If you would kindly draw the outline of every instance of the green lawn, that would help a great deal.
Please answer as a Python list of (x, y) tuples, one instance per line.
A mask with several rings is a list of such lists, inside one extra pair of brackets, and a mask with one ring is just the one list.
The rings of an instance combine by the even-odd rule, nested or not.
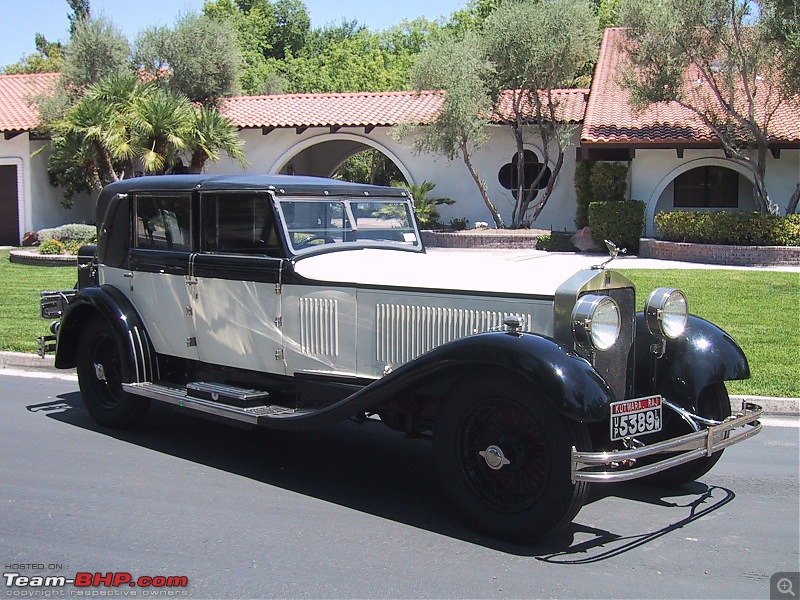
[(646, 270), (630, 269), (621, 271), (637, 285), (639, 310), (643, 305), (647, 293), (657, 287), (678, 287), (687, 294), (690, 312), (714, 322), (735, 338), (747, 355), (751, 369), (752, 379), (727, 383), (730, 393), (788, 397), (800, 397), (800, 273), (729, 270)]
[(33, 353), (37, 350), (36, 337), (49, 333), (49, 322), (39, 318), (39, 291), (44, 290), (60, 290), (74, 287), (77, 277), (77, 270), (75, 266), (65, 267), (47, 267), (20, 265), (9, 263), (9, 250), (0, 250), (0, 350)]
[[(797, 273), (727, 270), (647, 270), (629, 269), (621, 271), (637, 285), (639, 309), (643, 305), (646, 294), (655, 287), (679, 287), (688, 295), (691, 312), (712, 321), (730, 333), (741, 345), (749, 359), (753, 377), (746, 381), (728, 383), (731, 393), (775, 396), (800, 397), (800, 277)], [(76, 267), (42, 267), (11, 264), (6, 250), (0, 253), (0, 350), (36, 352), (36, 336), (48, 333), (48, 323), (39, 318), (39, 291), (46, 289), (65, 289), (73, 287), (76, 279)]]

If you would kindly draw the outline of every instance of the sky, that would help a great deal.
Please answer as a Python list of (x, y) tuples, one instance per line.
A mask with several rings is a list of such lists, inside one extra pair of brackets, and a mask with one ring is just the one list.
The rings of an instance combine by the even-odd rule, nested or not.
[[(70, 8), (66, 0), (0, 0), (0, 12), (2, 16), (0, 34), (0, 67), (17, 62), (23, 54), (35, 53), (34, 39), (35, 33), (40, 32), (50, 41), (66, 41), (68, 37), (68, 15)], [(465, 6), (468, 0), (407, 0), (399, 1), (373, 0), (304, 0), (309, 12), (313, 28), (340, 21), (342, 18), (355, 19), (373, 29), (384, 29), (403, 20), (424, 16), (430, 19), (449, 16), (452, 12)], [(178, 14), (201, 11), (205, 0), (90, 0), (92, 15), (103, 14), (121, 28), (132, 42), (136, 33), (148, 27), (158, 25), (173, 25)]]

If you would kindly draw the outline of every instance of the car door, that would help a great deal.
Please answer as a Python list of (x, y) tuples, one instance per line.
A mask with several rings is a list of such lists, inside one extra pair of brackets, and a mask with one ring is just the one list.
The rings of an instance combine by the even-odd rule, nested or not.
[(135, 223), (132, 247), (128, 255), (128, 271), (117, 270), (115, 286), (127, 293), (145, 323), (157, 353), (196, 360), (198, 356), (196, 345), (195, 326), (190, 299), (195, 285), (189, 276), (189, 265), (193, 247), (191, 194), (162, 194), (140, 193), (134, 199), (133, 208)]
[(282, 274), (287, 262), (282, 258), (271, 199), (266, 192), (205, 192), (200, 195), (201, 227), (200, 252), (193, 256), (189, 270), (195, 283), (194, 294), (191, 299), (195, 322), (198, 353), (202, 362), (282, 375), (285, 371), (280, 290)]

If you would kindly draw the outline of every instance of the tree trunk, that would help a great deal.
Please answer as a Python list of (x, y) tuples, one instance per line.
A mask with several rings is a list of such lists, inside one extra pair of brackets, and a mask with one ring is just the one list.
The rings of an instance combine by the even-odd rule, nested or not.
[(208, 156), (200, 149), (194, 151), (191, 157), (190, 164), (188, 171), (191, 174), (201, 174)]
[(798, 184), (795, 189), (795, 190), (790, 199), (786, 212), (787, 216), (796, 213), (799, 200), (800, 202), (800, 184)]
[(461, 150), (463, 159), (473, 179), (478, 187), (484, 202), (491, 214), (497, 228), (502, 228), (504, 227), (502, 218), (497, 210), (491, 202), (486, 191), (485, 185), (478, 174), (473, 167), (470, 156), (465, 144), (461, 144)]

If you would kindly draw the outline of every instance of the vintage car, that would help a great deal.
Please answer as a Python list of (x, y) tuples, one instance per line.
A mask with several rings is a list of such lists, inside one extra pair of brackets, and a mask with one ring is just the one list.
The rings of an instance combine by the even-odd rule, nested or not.
[(100, 425), (123, 429), (141, 423), (151, 400), (169, 404), (180, 410), (248, 425), (295, 431), (318, 429), (346, 419), (378, 421), (411, 437), (429, 438), (444, 491), (476, 529), (500, 538), (527, 541), (565, 527), (585, 502), (590, 484), (646, 477), (649, 482), (677, 484), (694, 480), (713, 466), (725, 448), (759, 432), (761, 408), (749, 404), (732, 414), (724, 381), (749, 377), (748, 360), (731, 337), (711, 323), (688, 314), (686, 297), (680, 290), (660, 288), (647, 295), (638, 313), (634, 284), (604, 264), (574, 273), (549, 266), (547, 257), (521, 265), (425, 251), (407, 190), (308, 177), (180, 175), (136, 178), (106, 186), (97, 204), (98, 245), (81, 249), (77, 290), (42, 293), (42, 316), (56, 319), (41, 349), (56, 350), (56, 367), (76, 369), (87, 410)]

